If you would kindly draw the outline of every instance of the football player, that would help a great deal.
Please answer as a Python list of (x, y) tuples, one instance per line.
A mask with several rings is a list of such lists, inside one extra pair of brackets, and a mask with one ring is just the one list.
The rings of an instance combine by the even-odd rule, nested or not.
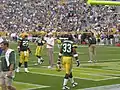
[(37, 64), (34, 65), (41, 64), (42, 64), (44, 60), (43, 60), (42, 56), (42, 52), (44, 47), (45, 41), (42, 36), (41, 38), (37, 37), (39, 38), (36, 40), (37, 45), (35, 55), (38, 59)]
[(59, 55), (57, 63), (57, 65), (59, 65), (60, 67), (61, 61), (62, 58), (62, 64), (65, 69), (66, 74), (65, 75), (63, 83), (63, 89), (62, 87), (63, 90), (70, 89), (67, 85), (68, 80), (70, 80), (72, 84), (73, 88), (74, 87), (79, 84), (75, 82), (73, 78), (72, 71), (73, 57), (74, 57), (77, 63), (77, 68), (80, 64), (80, 62), (78, 58), (78, 55), (75, 48), (73, 46), (74, 44), (72, 40), (72, 36), (71, 35), (67, 35), (68, 40), (63, 41), (63, 43), (62, 43)]
[(22, 38), (19, 38), (18, 43), (18, 49), (20, 57), (19, 65), (16, 71), (17, 72), (21, 71), (20, 70), (20, 66), (21, 68), (22, 63), (24, 63), (25, 71), (25, 72), (29, 72), (28, 69), (28, 63), (29, 53), (31, 53), (31, 51), (29, 47), (29, 43), (28, 36), (29, 35), (26, 34), (22, 35)]

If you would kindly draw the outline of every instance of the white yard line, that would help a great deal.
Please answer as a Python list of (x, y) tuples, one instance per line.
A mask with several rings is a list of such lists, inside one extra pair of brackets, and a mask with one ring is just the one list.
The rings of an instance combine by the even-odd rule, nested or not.
[[(96, 81), (105, 80), (118, 78), (120, 77), (113, 77), (111, 76), (112, 77), (107, 77), (103, 79), (95, 79), (89, 78), (85, 77), (87, 78), (76, 77), (74, 78), (80, 79), (91, 80)], [(60, 75), (52, 74), (45, 73), (35, 72), (29, 72), (32, 73), (44, 75), (54, 76), (63, 77), (64, 77), (64, 75)], [(87, 74), (95, 76), (108, 76), (110, 75), (102, 75), (95, 73), (97, 74), (92, 74), (84, 72)], [(88, 63), (86, 64), (81, 64), (81, 66), (84, 65), (82, 66), (86, 65), (90, 65), (89, 66), (94, 64), (99, 66), (99, 63)], [(120, 59), (107, 59), (109, 60), (120, 60)], [(102, 63), (101, 61), (101, 64), (106, 64), (109, 63), (107, 62)], [(111, 64), (116, 62), (114, 62), (114, 61), (113, 62), (109, 62)], [(48, 67), (46, 66), (41, 66), (46, 68)], [(102, 69), (95, 69), (98, 70), (104, 70)], [(31, 68), (30, 66), (30, 69), (34, 69), (36, 68)], [(79, 67), (73, 67), (76, 68), (81, 68)], [(108, 61), (106, 60), (101, 60), (104, 61)], [(80, 70), (76, 70), (74, 71), (78, 71)], [(36, 69), (38, 69), (37, 67)], [(108, 69), (107, 71), (109, 71)], [(55, 71), (55, 68), (54, 69)], [(89, 69), (89, 68), (88, 67), (88, 69)], [(91, 68), (90, 69), (91, 71)], [(81, 74), (82, 74), (82, 73), (81, 72)], [(113, 74), (112, 73), (112, 75), (113, 75)]]
[[(95, 64), (94, 62), (90, 63), (87, 61), (81, 61), (80, 59), (80, 62), (82, 62), (81, 66), (82, 65), (95, 65), (101, 63), (101, 64), (110, 63), (117, 63), (115, 62), (114, 61), (115, 60), (120, 60), (120, 59), (104, 59), (106, 60), (97, 60), (97, 62)], [(34, 61), (29, 61), (34, 63), (32, 64), (33, 66), (36, 61), (37, 63), (37, 60), (32, 60)], [(109, 60), (111, 62), (105, 62), (103, 61), (108, 61)], [(82, 63), (84, 62), (86, 62), (86, 63)], [(103, 62), (98, 62), (101, 61)], [(110, 60), (114, 60), (112, 61)], [(81, 52), (81, 54), (82, 54), (82, 53)], [(31, 65), (31, 64), (30, 63), (30, 65)]]
[[(46, 88), (51, 86), (47, 86), (36, 84), (27, 83), (21, 82), (16, 82), (15, 80), (15, 83), (20, 84), (25, 84), (33, 86), (37, 86), (33, 88), (29, 88), (26, 90), (31, 90), (39, 88)], [(22, 89), (25, 90), (27, 89)]]
[[(110, 61), (110, 62), (114, 62), (114, 60), (120, 60), (120, 59), (112, 59), (110, 58), (110, 59), (105, 59), (105, 60), (97, 60), (97, 62), (96, 63), (108, 63)], [(88, 61), (81, 61), (81, 62), (87, 62), (87, 64), (94, 64), (94, 62), (90, 63)], [(108, 61), (108, 62), (104, 62), (104, 61)], [(110, 60), (113, 60), (113, 61)], [(109, 60), (109, 61), (108, 61)], [(99, 62), (100, 61), (100, 62)]]
[(80, 89), (76, 89), (79, 90), (120, 90), (120, 84), (114, 84), (112, 85), (108, 85), (95, 87), (88, 88)]
[(117, 47), (112, 47), (109, 46), (105, 48), (120, 48), (120, 47), (115, 46)]
[[(95, 76), (98, 76), (99, 77), (99, 76), (105, 77), (104, 79), (94, 79), (94, 78), (92, 79), (92, 78), (87, 78), (87, 77), (86, 78), (82, 78), (82, 77), (74, 77), (78, 79), (92, 80), (93, 81), (109, 80), (109, 79), (115, 79), (120, 77), (112, 77), (113, 76), (101, 75), (101, 74), (98, 74), (96, 73), (96, 74), (91, 74), (89, 72), (87, 73), (87, 72), (82, 72), (80, 74), (82, 75), (82, 74), (90, 75), (91, 76), (93, 75), (93, 77)], [(29, 72), (34, 74), (47, 75), (47, 76), (57, 76), (57, 77), (64, 77), (64, 75), (50, 74), (51, 73)], [(30, 68), (30, 69), (35, 69), (35, 68)], [(37, 68), (36, 69), (37, 69)]]
[[(30, 73), (43, 75), (49, 76), (53, 76), (54, 78), (54, 76), (59, 77), (64, 77), (64, 75), (51, 74), (46, 73), (42, 73), (38, 72), (40, 73), (36, 72), (30, 72)], [(73, 78), (79, 79), (88, 80), (97, 81), (97, 80), (86, 78), (75, 77)], [(99, 81), (99, 80), (98, 79), (98, 81)]]

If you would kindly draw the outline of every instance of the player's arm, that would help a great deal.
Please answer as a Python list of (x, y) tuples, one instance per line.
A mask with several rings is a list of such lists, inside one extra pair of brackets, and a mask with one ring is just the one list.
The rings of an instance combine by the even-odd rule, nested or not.
[(62, 50), (61, 48), (58, 56), (57, 64), (61, 64), (61, 60), (62, 54)]
[(75, 59), (77, 64), (77, 68), (80, 64), (80, 61), (78, 57), (78, 53), (77, 53), (75, 48), (71, 49), (73, 50), (73, 56)]
[(20, 51), (20, 47), (22, 40), (22, 38), (20, 36), (18, 39), (18, 46), (17, 47), (19, 53)]
[(28, 47), (28, 50), (30, 54), (32, 53), (30, 47)]
[(62, 50), (61, 48), (58, 56), (58, 58), (56, 68), (57, 71), (61, 71), (61, 67), (62, 69), (61, 64), (61, 60), (62, 54)]
[(30, 54), (32, 54), (31, 50), (29, 45), (28, 44), (28, 48), (27, 48)]
[(18, 41), (18, 45), (17, 47), (19, 54), (20, 52), (20, 47), (21, 41)]

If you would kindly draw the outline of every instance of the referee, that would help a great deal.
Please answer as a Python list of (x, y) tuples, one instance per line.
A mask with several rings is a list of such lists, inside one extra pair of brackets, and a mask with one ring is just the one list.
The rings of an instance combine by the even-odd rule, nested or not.
[(94, 62), (92, 61), (96, 62), (95, 55), (96, 57), (96, 39), (94, 35), (94, 33), (90, 32), (89, 36), (88, 37), (89, 50), (89, 61), (87, 62)]

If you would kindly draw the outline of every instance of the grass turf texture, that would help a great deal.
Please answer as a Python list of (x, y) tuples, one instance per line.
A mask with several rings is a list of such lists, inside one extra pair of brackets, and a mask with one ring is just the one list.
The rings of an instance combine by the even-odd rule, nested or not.
[[(79, 51), (79, 56), (81, 63), (81, 65), (78, 69), (74, 63), (73, 75), (75, 76), (75, 81), (78, 82), (78, 86), (74, 88), (71, 88), (71, 90), (75, 90), (80, 89), (84, 90), (84, 88), (87, 88), (101, 86), (106, 85), (119, 84), (120, 78), (120, 67), (119, 69), (120, 61), (120, 49), (119, 47), (109, 46), (97, 46), (97, 63), (90, 63), (86, 62), (90, 59), (88, 59), (88, 47), (86, 46), (82, 46), (80, 45), (77, 49), (78, 53)], [(45, 61), (42, 65), (36, 65), (38, 66), (33, 65), (37, 62), (37, 59), (34, 54), (36, 46), (35, 45), (31, 43), (30, 46), (32, 51), (32, 55), (30, 55), (29, 66), (30, 73), (24, 73), (24, 69), (22, 67), (20, 73), (16, 73), (16, 76), (14, 80), (14, 85), (16, 86), (17, 90), (61, 90), (63, 81), (64, 73), (65, 75), (64, 71), (58, 72), (54, 69), (47, 69), (48, 63), (48, 59), (47, 52), (46, 48), (44, 48), (43, 55), (43, 57)], [(54, 58), (55, 62), (56, 62), (59, 51), (59, 50), (56, 45), (54, 51)], [(16, 53), (17, 51), (17, 45), (16, 43), (12, 43), (11, 42), (10, 47), (16, 50)], [(17, 64), (19, 60), (19, 57), (18, 52), (17, 54)], [(68, 86), (71, 86), (70, 82)]]

